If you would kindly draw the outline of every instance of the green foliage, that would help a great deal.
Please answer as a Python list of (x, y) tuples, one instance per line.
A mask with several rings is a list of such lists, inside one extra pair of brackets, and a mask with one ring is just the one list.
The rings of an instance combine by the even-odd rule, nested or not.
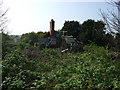
[(2, 44), (1, 42), (2, 48), (1, 46), (2, 50), (2, 57), (3, 59), (5, 55), (9, 52), (8, 47), (9, 49), (9, 42), (10, 40), (9, 35), (5, 34), (6, 33), (1, 33), (2, 37), (3, 38), (0, 38), (2, 41), (1, 40)]
[(61, 31), (65, 31), (64, 34), (65, 35), (71, 36), (71, 35), (78, 40), (82, 42), (86, 45), (87, 44), (91, 44), (91, 42), (96, 44), (100, 46), (104, 46), (108, 45), (111, 49), (111, 47), (115, 47), (115, 43), (114, 40), (115, 40), (111, 34), (110, 35), (106, 34), (105, 33), (105, 29), (106, 31), (105, 27), (105, 23), (102, 21), (97, 21), (90, 19), (89, 19), (85, 21), (81, 24), (78, 23), (80, 22), (74, 21), (65, 21), (64, 25), (61, 30)]
[(80, 22), (74, 21), (65, 21), (64, 26), (63, 26), (61, 31), (66, 31), (65, 34), (66, 35), (71, 36), (71, 35), (76, 38), (78, 38), (80, 30), (80, 26), (81, 27), (79, 23)]
[(29, 44), (33, 46), (34, 46), (34, 44), (38, 42), (38, 35), (36, 33), (32, 32), (31, 33), (23, 34), (21, 37), (22, 42), (28, 43)]
[(37, 32), (38, 37), (41, 38), (50, 36), (48, 32)]
[(111, 56), (112, 58), (112, 54), (116, 54), (114, 53), (113, 52), (108, 50), (108, 47), (99, 47), (95, 45), (91, 44), (92, 45), (86, 45), (82, 48), (87, 52), (89, 52), (97, 56), (98, 57), (102, 57), (107, 58), (107, 56), (109, 60)]
[(117, 34), (115, 39), (116, 41), (116, 47), (117, 51), (120, 51), (120, 34)]
[(22, 54), (21, 54), (19, 50), (17, 50), (6, 55), (5, 60), (2, 61), (3, 67), (3, 81), (2, 85), (3, 89), (7, 90), (8, 89), (12, 90), (15, 89), (58, 89), (56, 90), (67, 89), (71, 90), (78, 89), (91, 89), (104, 88), (113, 89), (120, 88), (120, 67), (118, 64), (119, 61), (112, 61), (111, 58), (115, 53), (115, 52), (110, 51), (105, 47), (99, 47), (95, 45), (87, 45), (83, 47), (84, 51), (85, 52), (64, 53), (63, 55), (59, 54), (57, 49), (44, 49), (40, 51), (40, 59), (30, 59), (26, 56)]
[(87, 19), (89, 20), (83, 22), (82, 27), (82, 28), (79, 35), (81, 36), (79, 37), (81, 41), (85, 44), (90, 44), (91, 42), (89, 41), (91, 41), (98, 45), (104, 45), (103, 36), (105, 34), (104, 31), (105, 26), (104, 22), (100, 21), (97, 21), (97, 22), (91, 19)]
[(25, 56), (18, 52), (20, 51), (17, 50), (11, 53), (6, 56), (4, 61), (1, 63), (3, 64), (2, 68), (3, 72), (2, 71), (3, 79), (3, 87), (4, 89), (8, 88), (12, 90), (13, 89), (20, 89), (30, 87), (31, 84), (30, 83), (36, 79), (40, 79), (40, 74), (35, 71), (35, 70), (37, 67), (37, 61), (33, 60), (30, 60)]
[(50, 60), (61, 57), (59, 56), (59, 52), (57, 50), (53, 49), (50, 49), (46, 48), (42, 50), (42, 56), (44, 59), (48, 59)]
[(83, 51), (83, 45), (82, 44), (80, 45), (76, 45), (72, 47), (72, 52), (79, 52)]

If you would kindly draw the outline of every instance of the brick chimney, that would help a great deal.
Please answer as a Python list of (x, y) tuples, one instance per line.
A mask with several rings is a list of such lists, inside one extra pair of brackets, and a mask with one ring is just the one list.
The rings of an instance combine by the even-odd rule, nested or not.
[(55, 27), (55, 22), (52, 18), (50, 22), (50, 37), (53, 37), (55, 34), (54, 25)]

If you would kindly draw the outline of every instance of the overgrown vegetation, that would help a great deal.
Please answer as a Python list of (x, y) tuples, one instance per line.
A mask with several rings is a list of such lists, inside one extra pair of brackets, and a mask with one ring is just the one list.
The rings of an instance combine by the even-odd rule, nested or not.
[[(69, 52), (63, 53), (61, 52), (61, 48), (45, 48), (40, 45), (38, 41), (37, 42), (38, 37), (43, 37), (43, 36), (47, 37), (48, 33), (44, 34), (31, 32), (31, 33), (26, 34), (21, 37), (20, 41), (16, 42), (13, 41), (13, 39), (11, 40), (9, 35), (2, 33), (3, 39), (2, 45), (3, 51), (2, 56), (3, 60), (0, 63), (2, 63), (2, 82), (1, 86), (3, 90), (31, 89), (53, 89), (57, 90), (66, 89), (72, 90), (75, 89), (79, 90), (80, 89), (91, 89), (104, 88), (113, 89), (120, 88), (120, 66), (119, 41), (119, 33), (114, 39), (114, 37), (108, 34), (103, 33), (100, 34), (103, 35), (104, 39), (101, 38), (103, 37), (96, 38), (96, 33), (95, 35), (96, 31), (94, 33), (95, 34), (90, 34), (86, 33), (86, 40), (83, 44), (77, 44), (79, 45), (73, 47), (73, 49)], [(91, 38), (87, 37), (87, 36), (91, 35), (93, 37)], [(88, 20), (87, 24), (88, 23), (93, 22)], [(115, 41), (111, 43), (110, 39)], [(93, 29), (90, 29), (92, 33), (93, 33)], [(101, 40), (106, 40), (103, 42), (99, 40)], [(84, 30), (83, 35), (85, 32)]]
[[(32, 32), (24, 35), (23, 34), (20, 40), (21, 41), (14, 42), (13, 39), (11, 40), (10, 36), (4, 33), (2, 33), (3, 39), (2, 45), (3, 51), (2, 56), (3, 60), (0, 63), (2, 63), (2, 82), (1, 86), (3, 90), (31, 89), (53, 89), (57, 90), (66, 89), (72, 90), (75, 89), (79, 90), (80, 89), (91, 89), (104, 88), (113, 89), (120, 88), (120, 66), (119, 41), (119, 33), (114, 39), (114, 37), (108, 34), (102, 33), (102, 30), (100, 35), (103, 35), (104, 39), (101, 38), (103, 37), (96, 38), (96, 35), (97, 31), (95, 31), (94, 34), (91, 34), (86, 33), (86, 39), (87, 38), (85, 42), (83, 40), (83, 44), (79, 44), (76, 46), (72, 47), (72, 50), (64, 53), (61, 52), (61, 48), (46, 48), (41, 46), (38, 41), (37, 42), (38, 37), (48, 37), (48, 33), (37, 33)], [(92, 31), (89, 33), (93, 33), (94, 29), (89, 29)], [(91, 35), (93, 37), (91, 38), (87, 37), (87, 36)], [(90, 20), (86, 23), (94, 22)], [(116, 40), (112, 43), (111, 42), (112, 40)], [(106, 40), (103, 42), (99, 40), (101, 40)], [(85, 32), (84, 30), (83, 35)]]
[[(63, 38), (61, 31), (63, 31), (65, 35), (73, 36), (73, 37), (77, 39), (79, 44), (73, 46), (71, 50), (67, 52), (61, 52), (61, 50), (67, 48), (65, 47), (59, 47), (55, 48), (45, 47), (46, 42), (43, 44), (38, 41), (41, 38), (45, 38), (50, 36), (50, 33), (48, 32), (43, 33), (43, 32), (34, 33), (34, 32), (23, 34), (20, 39), (20, 41), (14, 42), (14, 37), (20, 38), (18, 36), (14, 36), (14, 34), (12, 37), (6, 33), (5, 35), (6, 18), (2, 17), (5, 16), (6, 12), (0, 14), (0, 20), (2, 23), (0, 27), (0, 34), (2, 37), (2, 39), (0, 39), (2, 48), (0, 48), (0, 60), (2, 57), (2, 61), (0, 61), (0, 75), (2, 75), (2, 83), (0, 84), (2, 88), (2, 90), (25, 90), (23, 89), (32, 90), (78, 90), (83, 89), (81, 90), (92, 89), (106, 89), (115, 90), (120, 88), (120, 37), (120, 33), (116, 33), (113, 37), (111, 33), (106, 33), (105, 30), (105, 25), (103, 21), (96, 21), (89, 19), (81, 24), (79, 22), (75, 21), (65, 21), (63, 28), (58, 32), (58, 40), (63, 41), (65, 41), (61, 39)], [(58, 44), (62, 45), (59, 41)], [(68, 48), (71, 48), (70, 44)]]
[[(40, 55), (33, 58), (28, 57), (24, 52), (24, 54), (18, 49), (17, 49), (10, 53), (6, 55), (3, 61), (2, 60), (3, 70), (2, 74), (3, 79), (2, 88), (4, 90), (11, 89), (9, 90), (24, 89), (55, 89), (59, 90), (64, 89), (71, 89), (69, 90), (77, 89), (81, 89), (79, 88), (86, 89), (106, 88), (112, 89), (115, 88), (120, 88), (120, 68), (119, 64), (120, 64), (119, 60), (115, 59), (116, 60), (112, 60), (112, 58), (116, 53), (112, 51), (109, 51), (107, 47), (102, 47), (94, 45), (87, 45), (83, 46), (84, 52), (65, 53), (63, 54), (59, 53), (58, 50), (54, 49), (43, 49), (36, 52)], [(33, 51), (36, 50), (35, 47)]]

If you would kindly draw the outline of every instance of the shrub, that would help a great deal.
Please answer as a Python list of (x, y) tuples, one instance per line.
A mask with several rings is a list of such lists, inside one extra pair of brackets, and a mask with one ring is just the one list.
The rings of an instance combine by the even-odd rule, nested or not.
[(71, 90), (78, 89), (94, 89), (103, 88), (113, 89), (120, 88), (120, 66), (116, 63), (120, 62), (118, 60), (113, 62), (110, 58), (116, 52), (112, 52), (110, 51), (105, 47), (100, 47), (93, 45), (88, 46), (88, 45), (83, 48), (86, 51), (82, 52), (66, 53), (60, 55), (57, 49), (48, 49), (46, 48), (40, 51), (41, 55), (40, 56), (40, 60), (32, 59), (31, 59), (24, 55), (20, 53), (19, 49), (15, 51), (6, 55), (5, 60), (2, 61), (3, 67), (3, 84), (2, 82), (3, 89), (7, 90), (8, 88), (12, 90), (15, 89), (58, 89), (56, 90), (67, 89)]

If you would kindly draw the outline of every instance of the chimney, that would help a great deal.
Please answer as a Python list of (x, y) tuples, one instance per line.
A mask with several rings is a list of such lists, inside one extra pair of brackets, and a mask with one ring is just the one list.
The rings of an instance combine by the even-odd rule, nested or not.
[(50, 35), (52, 38), (55, 34), (54, 25), (55, 27), (55, 21), (52, 19), (51, 18), (50, 25)]

